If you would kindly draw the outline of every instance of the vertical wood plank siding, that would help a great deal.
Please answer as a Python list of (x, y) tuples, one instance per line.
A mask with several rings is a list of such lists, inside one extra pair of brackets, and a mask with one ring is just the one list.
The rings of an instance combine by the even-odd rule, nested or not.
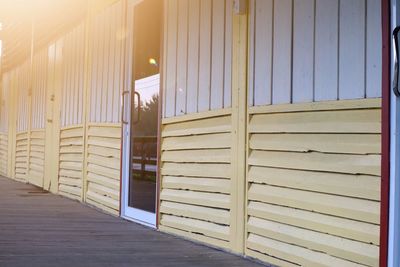
[(122, 70), (124, 62), (123, 47), (125, 43), (125, 37), (123, 19), (123, 5), (122, 1), (118, 1), (95, 16), (91, 27), (92, 35), (92, 40), (89, 48), (91, 53), (89, 65), (91, 71), (90, 76), (90, 118), (90, 122), (103, 123), (115, 123), (120, 121), (120, 95), (122, 90), (123, 80)]
[(9, 118), (8, 120), (9, 108), (9, 93), (11, 89), (11, 73), (4, 73), (3, 75), (2, 82), (0, 90), (0, 132), (3, 133), (8, 133), (8, 126)]
[(16, 69), (15, 78), (17, 94), (17, 132), (24, 132), (28, 130), (28, 120), (29, 116), (28, 111), (29, 100), (28, 97), (31, 80), (30, 82), (30, 63), (31, 62), (27, 61)]
[(33, 61), (32, 76), (32, 93), (31, 95), (32, 111), (30, 115), (31, 117), (31, 129), (43, 129), (45, 126), (45, 105), (47, 85), (48, 56), (48, 53), (47, 49), (44, 49), (35, 54)]
[(84, 48), (85, 40), (84, 36), (85, 32), (85, 24), (81, 23), (70, 32), (63, 36), (63, 50), (62, 73), (61, 104), (61, 127), (65, 127), (73, 125), (78, 125), (82, 124), (83, 112), (83, 101), (84, 97), (83, 93), (84, 77)]
[(364, 102), (351, 102), (343, 109), (333, 103), (329, 110), (327, 103), (317, 108), (297, 109), (294, 103), (290, 109), (260, 111), (256, 108), (250, 109), (249, 130), (248, 187), (247, 254), (261, 259), (269, 257), (269, 261), (280, 266), (308, 266), (321, 264), (331, 266), (379, 266), (380, 177), (381, 140), (380, 111), (380, 101), (376, 100), (370, 105), (353, 109)]
[(231, 106), (231, 83), (232, 41), (232, 0), (167, 0), (165, 6), (166, 10), (165, 25), (165, 52), (166, 72), (164, 83), (164, 102), (163, 117), (171, 117), (204, 111), (226, 108)]
[(376, 0), (300, 0), (296, 1), (290, 0), (250, 0), (249, 72), (249, 105), (251, 106), (332, 100), (372, 98), (381, 96), (380, 88), (381, 78), (381, 38), (375, 38), (381, 36), (380, 1)]

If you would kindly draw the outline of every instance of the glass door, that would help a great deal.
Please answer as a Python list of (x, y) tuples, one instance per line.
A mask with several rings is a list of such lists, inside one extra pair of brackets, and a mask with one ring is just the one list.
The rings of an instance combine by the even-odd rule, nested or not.
[(132, 77), (134, 81), (132, 86), (130, 104), (130, 121), (127, 126), (128, 142), (124, 142), (124, 151), (127, 155), (124, 165), (123, 198), (122, 213), (123, 217), (151, 226), (156, 226), (157, 191), (158, 153), (158, 136), (159, 124), (160, 70), (159, 63), (160, 59), (162, 12), (162, 1), (156, 0), (143, 0), (134, 6), (133, 18), (133, 70)]

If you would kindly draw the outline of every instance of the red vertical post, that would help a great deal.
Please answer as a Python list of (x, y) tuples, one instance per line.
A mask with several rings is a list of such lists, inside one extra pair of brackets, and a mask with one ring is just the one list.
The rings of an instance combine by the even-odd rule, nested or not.
[(390, 13), (391, 9), (390, 4), (390, 0), (381, 0), (382, 24), (382, 143), (381, 147), (382, 151), (381, 164), (381, 175), (382, 179), (381, 186), (381, 209), (380, 232), (380, 267), (387, 267), (388, 257), (388, 241), (389, 219), (389, 193), (390, 171), (390, 103), (391, 81), (391, 62), (390, 58), (391, 52), (391, 26)]

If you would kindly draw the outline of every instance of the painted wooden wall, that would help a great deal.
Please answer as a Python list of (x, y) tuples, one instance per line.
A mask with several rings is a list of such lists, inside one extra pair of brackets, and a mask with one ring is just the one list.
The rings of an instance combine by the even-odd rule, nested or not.
[(46, 48), (36, 53), (33, 59), (32, 74), (32, 91), (31, 98), (32, 108), (30, 116), (31, 124), (31, 129), (44, 129), (45, 125), (45, 110), (46, 104), (45, 104), (47, 85), (47, 79), (48, 57), (48, 52)]
[(125, 31), (123, 17), (124, 19), (123, 5), (122, 1), (118, 1), (104, 9), (94, 16), (91, 28), (90, 57), (90, 86), (90, 112), (89, 121), (99, 123), (115, 123), (120, 121), (120, 111), (121, 105), (120, 97), (123, 85), (123, 71), (124, 57), (123, 55), (126, 35)]
[(163, 117), (170, 117), (210, 110), (221, 109), (231, 106), (231, 73), (232, 51), (232, 0), (195, 0), (191, 1), (183, 0), (166, 0), (165, 5), (164, 60), (165, 77), (163, 82), (164, 94), (164, 102)]
[(381, 137), (380, 109), (381, 103), (379, 99), (368, 100), (344, 101), (315, 104), (293, 104), (274, 109), (275, 106), (254, 108), (249, 110), (249, 149), (247, 183), (248, 181), (247, 231), (246, 254), (280, 266), (308, 266), (322, 264), (326, 266), (379, 266), (380, 183)]
[(84, 112), (83, 113), (84, 90), (84, 74), (85, 58), (84, 54), (85, 42), (85, 24), (81, 23), (70, 31), (70, 32), (63, 36), (63, 61), (62, 68), (63, 82), (61, 92), (61, 127), (83, 124), (82, 123)]
[(206, 117), (202, 119), (183, 120), (172, 123), (164, 123), (162, 130), (161, 178), (162, 182), (161, 188), (160, 225), (161, 230), (173, 233), (229, 249), (231, 245), (232, 231), (231, 227), (233, 218), (231, 209), (232, 191), (231, 147), (232, 143), (231, 123), (231, 115), (222, 113), (215, 116)]
[(0, 89), (0, 175), (7, 176), (8, 172), (8, 135), (9, 125), (8, 127), (9, 119), (9, 93), (11, 85), (10, 76), (12, 76), (8, 73), (4, 73)]
[(381, 97), (381, 33), (380, 0), (374, 0), (296, 0), (250, 0), (249, 63), (249, 106), (347, 99), (372, 98)]
[(29, 113), (30, 105), (29, 100), (29, 96), (28, 98), (31, 83), (30, 70), (30, 61), (26, 61), (16, 69), (15, 78), (16, 85), (15, 89), (17, 90), (17, 132), (26, 132), (28, 129), (29, 117), (30, 117)]

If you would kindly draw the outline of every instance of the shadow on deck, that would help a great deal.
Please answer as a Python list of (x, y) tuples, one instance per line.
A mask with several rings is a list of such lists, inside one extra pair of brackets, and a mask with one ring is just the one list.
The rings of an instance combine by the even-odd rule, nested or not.
[(149, 229), (145, 227), (110, 216), (77, 202), (44, 192), (38, 188), (0, 177), (0, 266), (38, 266), (42, 267), (51, 266), (76, 266), (95, 267), (108, 266), (172, 266), (176, 267), (183, 266), (263, 266), (259, 264), (240, 257)]

